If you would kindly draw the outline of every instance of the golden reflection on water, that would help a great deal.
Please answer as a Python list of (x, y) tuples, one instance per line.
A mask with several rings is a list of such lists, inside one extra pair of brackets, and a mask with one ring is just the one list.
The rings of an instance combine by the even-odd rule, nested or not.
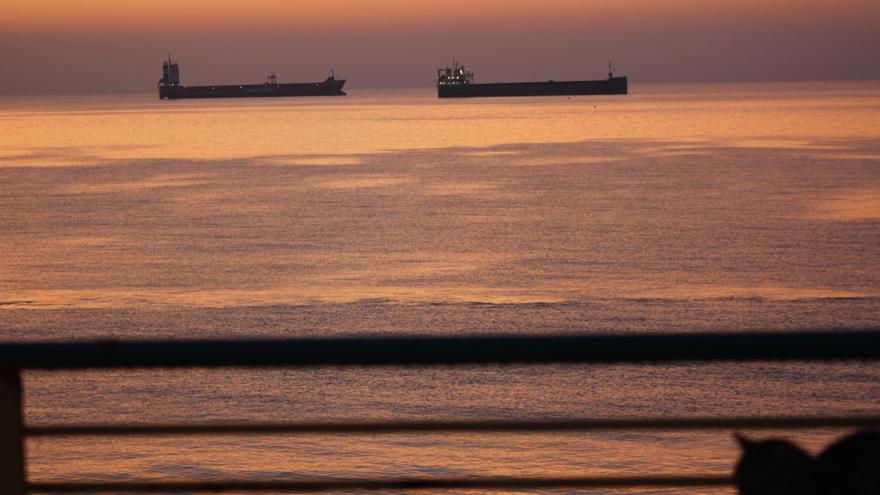
[(482, 193), (489, 193), (489, 191), (495, 189), (495, 185), (488, 183), (447, 182), (442, 184), (434, 185), (425, 188), (425, 193), (428, 194), (442, 196), (467, 195)]
[[(456, 102), (438, 101), (429, 93), (322, 100), (159, 102), (152, 97), (84, 98), (1, 106), (0, 169), (0, 324), (8, 337), (26, 340), (93, 337), (266, 337), (425, 333), (738, 330), (874, 326), (880, 313), (878, 205), (880, 201), (880, 85), (865, 83), (814, 87), (767, 85), (743, 93), (714, 87), (691, 93), (676, 87), (635, 88), (627, 98), (528, 99)], [(81, 422), (315, 419), (680, 416), (693, 414), (876, 413), (877, 369), (859, 364), (847, 367), (757, 364), (748, 366), (591, 367), (546, 369), (229, 371), (28, 374), (28, 422)], [(482, 435), (284, 437), (30, 441), (31, 470), (37, 480), (96, 476), (195, 479), (248, 476), (457, 475), (484, 474), (553, 475), (729, 472), (737, 451), (728, 433), (611, 433), (591, 435)], [(815, 451), (836, 433), (803, 431), (797, 435)]]
[(599, 164), (607, 162), (619, 161), (619, 157), (613, 156), (547, 156), (545, 157), (538, 157), (515, 159), (510, 159), (507, 165), (533, 166), (552, 165), (566, 165), (577, 164), (581, 165), (590, 164)]
[(753, 298), (792, 301), (815, 299), (863, 298), (880, 298), (880, 290), (859, 291), (809, 288), (763, 286), (764, 287), (744, 287), (706, 286), (696, 287), (684, 285), (673, 289), (635, 291), (634, 296), (654, 299), (683, 300), (742, 298)]
[(839, 160), (862, 160), (873, 161), (880, 160), (880, 154), (876, 153), (867, 153), (850, 151), (845, 153), (828, 153), (816, 156), (817, 158), (821, 158)]
[(202, 186), (208, 184), (208, 181), (204, 180), (205, 175), (199, 174), (172, 174), (155, 176), (147, 180), (143, 180), (123, 182), (115, 182), (96, 184), (79, 184), (62, 189), (63, 192), (73, 194), (79, 194), (136, 191), (157, 188), (166, 188), (183, 187)]
[(343, 155), (335, 156), (323, 156), (318, 155), (306, 157), (267, 157), (262, 161), (269, 164), (274, 164), (284, 166), (313, 166), (320, 167), (336, 165), (343, 166), (350, 166), (359, 164), (360, 160), (356, 157)]
[(44, 168), (67, 167), (78, 167), (97, 166), (106, 163), (101, 160), (91, 157), (84, 156), (79, 158), (76, 152), (71, 152), (70, 155), (59, 155), (33, 154), (14, 155), (0, 156), (0, 168)]
[(344, 179), (316, 181), (312, 187), (323, 189), (355, 189), (394, 186), (415, 183), (416, 179), (402, 177), (372, 176), (354, 176)]
[(836, 196), (819, 202), (816, 209), (815, 218), (830, 220), (873, 220), (880, 219), (880, 188), (862, 188), (848, 191)]
[[(410, 284), (404, 286), (369, 282), (377, 274), (371, 270), (366, 280), (360, 272), (340, 273), (299, 281), (303, 285), (274, 287), (270, 289), (215, 289), (205, 290), (163, 289), (132, 287), (123, 289), (23, 290), (0, 302), (6, 309), (29, 309), (38, 310), (75, 308), (84, 309), (171, 306), (198, 308), (254, 307), (278, 305), (302, 305), (314, 303), (348, 303), (362, 301), (392, 301), (396, 303), (454, 303), (515, 304), (557, 303), (568, 301), (563, 291), (556, 288), (529, 286), (495, 288), (439, 284), (435, 282), (421, 286)], [(410, 273), (411, 278), (461, 272), (456, 268), (425, 270), (418, 274)], [(392, 273), (396, 276), (405, 276), (401, 273)]]
[(880, 136), (876, 123), (877, 87), (871, 83), (835, 83), (824, 96), (821, 91), (804, 98), (799, 85), (768, 85), (769, 91), (727, 95), (722, 102), (670, 92), (668, 87), (635, 87), (628, 97), (502, 99), (498, 101), (440, 101), (429, 92), (417, 92), (409, 101), (390, 95), (387, 103), (380, 98), (351, 96), (326, 102), (299, 102), (295, 99), (267, 102), (156, 102), (154, 96), (126, 98), (127, 112), (102, 113), (100, 104), (111, 106), (119, 103), (107, 99), (85, 110), (73, 99), (50, 103), (34, 100), (33, 111), (22, 111), (18, 106), (4, 115), (12, 121), (0, 138), (0, 150), (78, 150), (108, 159), (151, 158), (194, 159), (224, 159), (286, 154), (313, 155), (372, 153), (390, 150), (493, 146), (512, 143), (560, 143), (592, 139), (678, 140), (683, 139), (737, 139), (751, 146), (766, 138), (784, 144), (821, 137), (825, 139)]
[(762, 138), (760, 139), (736, 139), (724, 144), (727, 146), (749, 148), (793, 149), (802, 150), (845, 150), (848, 148), (844, 145), (819, 144), (808, 139), (784, 139)]
[[(8, 168), (6, 235), (0, 241), (6, 262), (0, 268), (0, 302), (3, 308), (119, 308), (131, 306), (236, 307), (382, 300), (410, 303), (455, 302), (497, 304), (531, 304), (642, 298), (677, 301), (758, 298), (788, 301), (807, 299), (876, 298), (880, 289), (869, 279), (849, 279), (844, 274), (854, 266), (872, 274), (871, 253), (878, 248), (858, 233), (873, 226), (853, 223), (878, 219), (879, 188), (874, 159), (837, 160), (838, 154), (865, 156), (870, 147), (863, 140), (817, 139), (808, 140), (756, 139), (757, 145), (687, 139), (681, 142), (602, 141), (388, 152), (350, 156), (273, 155), (260, 158), (217, 160), (110, 160), (105, 167), (42, 169)], [(812, 221), (850, 222), (846, 229), (818, 244)]]
[(462, 153), (467, 156), (478, 157), (491, 157), (510, 156), (514, 156), (520, 153), (520, 152), (513, 150), (486, 150), (484, 151), (478, 150), (474, 151), (466, 151)]

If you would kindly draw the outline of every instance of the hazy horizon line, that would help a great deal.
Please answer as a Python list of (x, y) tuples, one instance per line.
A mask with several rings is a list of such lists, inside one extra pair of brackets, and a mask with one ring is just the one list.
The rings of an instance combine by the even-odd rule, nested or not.
[[(682, 86), (691, 85), (785, 84), (810, 83), (868, 83), (873, 82), (880, 83), (880, 78), (833, 78), (823, 79), (819, 78), (805, 79), (747, 79), (733, 80), (729, 79), (709, 80), (681, 80), (677, 81), (649, 80), (634, 81), (630, 78), (629, 84), (630, 88), (644, 85), (649, 86), (678, 85)], [(108, 92), (99, 91), (91, 92), (16, 92), (0, 93), (0, 98), (60, 96), (103, 96), (126, 95), (141, 95), (157, 93), (155, 86), (153, 89), (123, 90)], [(430, 91), (435, 89), (435, 85), (405, 86), (384, 85), (380, 86), (360, 86), (354, 85), (355, 90), (376, 91), (388, 90), (405, 91)], [(257, 84), (263, 81), (241, 81), (237, 82), (219, 81), (216, 84)], [(345, 90), (347, 92), (352, 90), (352, 82), (342, 75), (339, 79), (347, 79)], [(211, 84), (197, 82), (191, 86)], [(300, 81), (280, 81), (295, 83)], [(503, 82), (501, 81), (485, 81), (489, 82)]]

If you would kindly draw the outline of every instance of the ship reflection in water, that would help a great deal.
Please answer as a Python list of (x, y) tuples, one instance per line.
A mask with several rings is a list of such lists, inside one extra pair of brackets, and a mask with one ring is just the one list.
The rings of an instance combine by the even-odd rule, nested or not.
[(184, 86), (180, 84), (179, 65), (169, 56), (168, 60), (163, 62), (163, 77), (158, 81), (159, 99), (221, 98), (259, 97), (308, 96), (341, 96), (347, 94), (341, 91), (346, 81), (342, 79), (337, 79), (331, 69), (331, 75), (321, 82), (292, 83), (278, 83), (276, 75), (272, 72), (264, 84), (224, 85), (200, 86)]

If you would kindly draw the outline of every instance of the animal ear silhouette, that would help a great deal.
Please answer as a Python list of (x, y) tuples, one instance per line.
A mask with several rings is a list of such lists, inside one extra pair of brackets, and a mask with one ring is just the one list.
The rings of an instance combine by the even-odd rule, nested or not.
[(744, 452), (746, 451), (755, 443), (744, 436), (740, 434), (736, 433), (734, 437)]

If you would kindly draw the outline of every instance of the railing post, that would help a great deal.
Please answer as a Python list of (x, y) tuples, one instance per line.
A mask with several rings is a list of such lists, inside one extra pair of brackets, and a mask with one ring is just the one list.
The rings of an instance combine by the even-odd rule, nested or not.
[(21, 375), (19, 369), (0, 368), (0, 485), (3, 489), (1, 493), (12, 495), (26, 495), (23, 425)]

